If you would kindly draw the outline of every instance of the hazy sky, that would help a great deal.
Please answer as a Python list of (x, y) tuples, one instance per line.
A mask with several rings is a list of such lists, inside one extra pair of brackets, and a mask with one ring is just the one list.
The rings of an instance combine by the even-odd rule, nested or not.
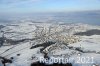
[(92, 10), (100, 10), (100, 0), (0, 0), (0, 13), (23, 13), (38, 12), (62, 12), (73, 11), (77, 11)]

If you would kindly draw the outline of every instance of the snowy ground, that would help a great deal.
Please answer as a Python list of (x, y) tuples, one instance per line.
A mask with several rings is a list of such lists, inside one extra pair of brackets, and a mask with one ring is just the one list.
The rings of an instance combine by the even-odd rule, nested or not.
[[(96, 29), (100, 30), (100, 26), (95, 26), (84, 24), (78, 23), (80, 24), (67, 24), (63, 25), (48, 23), (42, 23), (26, 22), (23, 22), (16, 24), (5, 25), (5, 27), (0, 30), (4, 32), (4, 37), (8, 38), (6, 39), (16, 40), (20, 40), (25, 39), (27, 40), (18, 43), (7, 45), (7, 43), (5, 40), (4, 45), (6, 42), (6, 46), (1, 46), (0, 49), (0, 56), (4, 57), (13, 61), (12, 63), (8, 63), (5, 65), (10, 66), (30, 66), (31, 63), (41, 60), (39, 59), (44, 57), (44, 53), (39, 50), (44, 48), (44, 49), (43, 52), (47, 52), (48, 56), (51, 58), (62, 58), (60, 57), (67, 59), (72, 59), (67, 62), (71, 62), (73, 65), (74, 66), (93, 66), (95, 64), (100, 65), (100, 35), (84, 36), (73, 36), (74, 33), (88, 31), (86, 30)], [(43, 44), (42, 46), (42, 42), (43, 43), (47, 41), (52, 41), (56, 43), (49, 46), (48, 44), (46, 48), (45, 49)], [(41, 45), (40, 45), (41, 46), (30, 49), (33, 46), (39, 45), (40, 43)], [(71, 38), (71, 41), (75, 41), (77, 42), (68, 43), (70, 41)], [(2, 37), (2, 32), (0, 33), (1, 37)], [(63, 40), (63, 39), (67, 42), (66, 44)], [(2, 64), (0, 61), (0, 66), (2, 66)], [(75, 37), (80, 37), (78, 38), (73, 38)], [(78, 39), (81, 41), (76, 41)], [(69, 40), (66, 40), (66, 38), (69, 39)], [(61, 34), (61, 37), (57, 37), (60, 36)], [(14, 57), (13, 58), (13, 59), (10, 58)], [(72, 37), (69, 37), (70, 36)]]

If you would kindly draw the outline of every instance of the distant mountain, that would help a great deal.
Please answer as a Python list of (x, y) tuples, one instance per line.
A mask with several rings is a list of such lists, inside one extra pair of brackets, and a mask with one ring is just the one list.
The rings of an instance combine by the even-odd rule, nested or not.
[(93, 24), (96, 25), (100, 25), (100, 10), (96, 10), (98, 11), (87, 11), (73, 12), (65, 12), (51, 13), (36, 13), (22, 14), (13, 14), (3, 15), (3, 13), (0, 17), (0, 22), (6, 22), (11, 23), (9, 22), (14, 22), (14, 19), (17, 23), (19, 20), (25, 20), (23, 21), (27, 20), (25, 21), (29, 20), (28, 21), (43, 22), (52, 22), (53, 23), (58, 22), (73, 23), (81, 23), (79, 22), (84, 23), (92, 24), (93, 26)]

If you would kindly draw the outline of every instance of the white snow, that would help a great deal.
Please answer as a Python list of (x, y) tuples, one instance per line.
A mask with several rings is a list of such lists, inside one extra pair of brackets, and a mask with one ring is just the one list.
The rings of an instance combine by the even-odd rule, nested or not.
[[(28, 41), (20, 42), (19, 44), (6, 46), (1, 46), (0, 49), (0, 56), (10, 59), (11, 57), (15, 58), (11, 60), (13, 60), (13, 63), (8, 63), (7, 66), (31, 66), (29, 65), (33, 62), (39, 61), (40, 57), (42, 57), (45, 55), (40, 52), (41, 51), (39, 50), (44, 47), (40, 46), (42, 47), (37, 47), (32, 49), (30, 49), (32, 46), (45, 42), (41, 39), (46, 39), (44, 40), (46, 41), (50, 40), (44, 38), (48, 38), (49, 35), (51, 36), (51, 40), (55, 41), (53, 37), (61, 35), (63, 35), (67, 37), (66, 35), (72, 35), (74, 33), (79, 32), (83, 32), (87, 30), (94, 29), (100, 29), (100, 27), (98, 26), (93, 26), (85, 24), (80, 24), (82, 23), (77, 24), (73, 24), (63, 25), (48, 23), (41, 23), (25, 22), (20, 22), (22, 23), (18, 22), (20, 23), (16, 23), (9, 25), (5, 25), (7, 26), (2, 29), (5, 33), (4, 36), (9, 39), (16, 40), (27, 39), (36, 38), (35, 36), (35, 34), (36, 36), (35, 31), (40, 31), (37, 36), (41, 37), (41, 36), (43, 37), (36, 40), (31, 40), (32, 45), (31, 43), (30, 45), (30, 41)], [(52, 45), (44, 49), (46, 50), (43, 51), (47, 51), (49, 56), (53, 57), (58, 56), (59, 59), (59, 56), (63, 56), (64, 58), (74, 59), (71, 61), (70, 61), (73, 65), (74, 66), (93, 66), (91, 65), (96, 64), (100, 65), (100, 35), (93, 35), (91, 36), (79, 36), (81, 37), (81, 41), (74, 43), (67, 45), (69, 46), (64, 45), (61, 41), (59, 44), (59, 40), (55, 45)], [(77, 63), (78, 59), (79, 61), (78, 57), (86, 57), (84, 58), (90, 57), (90, 61), (91, 59), (92, 57), (93, 59), (93, 63)], [(83, 53), (74, 49), (70, 49), (67, 47), (71, 47), (75, 48), (80, 47), (82, 48), (80, 49), (87, 53)], [(50, 32), (49, 34), (49, 27), (50, 29), (50, 27), (52, 28)], [(41, 35), (42, 33), (42, 29), (44, 29), (43, 35)], [(0, 61), (0, 66), (2, 66), (2, 64)], [(77, 54), (81, 53), (80, 54), (80, 55)], [(86, 59), (85, 62), (87, 61)], [(45, 34), (46, 32), (46, 36)], [(78, 35), (77, 37), (79, 37)], [(66, 55), (64, 56), (62, 55)], [(57, 32), (59, 33), (56, 33)], [(58, 46), (55, 46), (56, 45)], [(19, 54), (21, 55), (18, 55)]]
[(83, 37), (82, 41), (77, 43), (71, 44), (69, 46), (77, 47), (81, 47), (83, 49), (81, 50), (87, 51), (91, 51), (100, 52), (100, 35), (95, 35), (91, 36), (90, 37), (88, 36), (83, 36)]

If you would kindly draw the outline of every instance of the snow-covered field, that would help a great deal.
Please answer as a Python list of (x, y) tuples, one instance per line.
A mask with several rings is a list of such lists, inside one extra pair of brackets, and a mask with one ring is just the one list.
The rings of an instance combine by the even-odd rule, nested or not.
[[(79, 24), (60, 24), (46, 23), (40, 22), (42, 23), (30, 22), (18, 22), (20, 23), (6, 24), (5, 24), (3, 28), (0, 29), (0, 44), (1, 42), (0, 49), (0, 57), (5, 57), (3, 58), (11, 59), (12, 61), (12, 63), (6, 63), (7, 66), (29, 66), (34, 62), (40, 61), (40, 58), (44, 58), (45, 54), (46, 53), (49, 58), (62, 58), (70, 60), (67, 62), (72, 63), (73, 66), (87, 66), (100, 65), (100, 34), (98, 35), (92, 35), (88, 36), (84, 35), (85, 36), (79, 35), (74, 35), (75, 33), (88, 31), (89, 30), (94, 30), (92, 29), (100, 30), (100, 26), (96, 26), (92, 25), (77, 23)], [(0, 58), (0, 66), (4, 66), (3, 65), (1, 61), (4, 59)], [(53, 42), (52, 44), (45, 42)], [(2, 42), (3, 40), (3, 44)]]

